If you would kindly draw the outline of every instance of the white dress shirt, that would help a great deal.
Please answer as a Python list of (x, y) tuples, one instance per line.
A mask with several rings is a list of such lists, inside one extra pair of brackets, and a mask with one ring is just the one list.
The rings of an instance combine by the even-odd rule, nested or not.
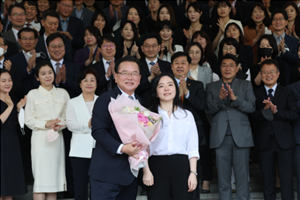
[(43, 38), (44, 36), (45, 47), (49, 58), (51, 58), (47, 48), (47, 44), (46, 41), (47, 37), (44, 33)]
[(191, 69), (190, 70), (191, 77), (195, 80), (198, 81), (198, 66), (195, 70)]
[(12, 27), (12, 30), (17, 42), (18, 42), (18, 33), (19, 31)]
[(56, 69), (56, 63), (60, 63), (60, 66), (59, 66), (61, 70), (62, 64), (63, 66), (64, 59), (61, 60), (57, 62), (51, 59), (52, 60), (50, 60), (52, 65), (54, 69), (55, 74), (57, 74)]
[(28, 62), (30, 58), (24, 50), (22, 50), (22, 51), (27, 63), (28, 63)]
[[(152, 65), (150, 63), (153, 61), (151, 61), (146, 58), (145, 59), (145, 60), (147, 64), (150, 74), (151, 74), (151, 69)], [(154, 63), (156, 64), (158, 60), (158, 58), (156, 58), (153, 62)]]
[[(109, 61), (103, 58), (102, 59), (104, 66), (105, 72), (105, 76), (108, 82), (109, 79), (110, 81), (110, 77), (106, 77), (106, 74), (110, 65), (111, 64), (106, 63), (108, 62), (112, 62), (113, 61)], [(112, 59), (115, 60), (115, 59), (116, 58)], [(113, 77), (113, 74), (112, 75)]]
[(158, 113), (163, 116), (162, 124), (159, 132), (155, 141), (151, 143), (150, 148), (150, 156), (155, 155), (170, 155), (179, 154), (188, 155), (189, 159), (195, 157), (198, 159), (200, 158), (199, 154), (198, 145), (198, 134), (197, 129), (193, 115), (190, 111), (179, 108), (169, 117), (167, 112), (159, 107), (158, 108)]
[(277, 83), (271, 88), (270, 88), (265, 85), (264, 85), (267, 95), (269, 94), (268, 90), (271, 89), (273, 89), (272, 94), (273, 98), (275, 96), (275, 92), (277, 87)]
[(0, 62), (0, 68), (3, 69), (4, 67), (4, 56), (3, 58)]

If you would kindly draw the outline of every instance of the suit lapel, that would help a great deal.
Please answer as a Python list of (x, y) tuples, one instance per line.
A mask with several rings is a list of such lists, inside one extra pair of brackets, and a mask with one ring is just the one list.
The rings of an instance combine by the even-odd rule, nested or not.
[(147, 62), (145, 61), (147, 60), (143, 60), (142, 63), (143, 70), (142, 68), (142, 70), (144, 77), (149, 77), (150, 75), (150, 74)]
[(274, 105), (278, 105), (278, 103), (281, 97), (282, 93), (282, 87), (279, 85), (277, 85), (277, 88), (276, 88), (273, 100), (272, 104), (273, 103)]
[(202, 67), (198, 67), (198, 81), (200, 81), (204, 79), (203, 74), (204, 76), (203, 70), (204, 72), (204, 68)]
[[(78, 101), (78, 105), (81, 105), (80, 108), (82, 112), (80, 113), (85, 116), (86, 119), (90, 119), (91, 117), (90, 113), (89, 112), (85, 102), (82, 93), (77, 100)], [(94, 96), (94, 101), (96, 100)]]
[(300, 81), (298, 81), (296, 85), (297, 86), (295, 86), (299, 93), (300, 95)]

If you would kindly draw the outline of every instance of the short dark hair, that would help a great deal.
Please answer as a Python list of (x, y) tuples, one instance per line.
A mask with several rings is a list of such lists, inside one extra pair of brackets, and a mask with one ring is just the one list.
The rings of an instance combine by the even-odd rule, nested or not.
[(222, 60), (229, 59), (230, 59), (234, 61), (237, 67), (239, 63), (238, 60), (239, 59), (235, 56), (231, 54), (228, 53), (224, 55), (221, 59), (221, 63), (224, 61)]
[(24, 7), (21, 3), (17, 3), (17, 1), (15, 4), (11, 5), (8, 9), (8, 14), (10, 17), (13, 9), (14, 8), (18, 8), (23, 9), (26, 14), (26, 11)]
[[(62, 2), (60, 1), (62, 0), (57, 0), (58, 3)], [(74, 6), (74, 4), (75, 0), (72, 0)]]
[[(264, 13), (265, 17), (263, 21), (263, 25), (264, 23), (265, 27), (269, 27), (270, 25), (270, 18), (268, 12), (266, 8), (262, 2), (256, 2), (256, 4), (255, 2), (251, 8), (251, 16), (253, 12), (256, 7), (260, 8)], [(256, 29), (256, 24), (252, 18), (250, 16), (248, 27), (252, 29)]]
[(279, 13), (280, 13), (284, 16), (285, 20), (288, 20), (288, 16), (286, 11), (282, 9), (279, 9), (275, 10), (272, 14), (271, 18), (271, 22), (272, 22), (275, 15)]
[(262, 36), (257, 43), (258, 46), (256, 47), (259, 48), (261, 41), (264, 39), (268, 40), (271, 47), (272, 47), (273, 51), (272, 55), (272, 59), (276, 59), (276, 58), (278, 54), (278, 47), (275, 39), (273, 35), (270, 35), (266, 34)]
[(17, 35), (18, 35), (18, 39), (21, 39), (21, 34), (24, 32), (30, 32), (34, 33), (34, 38), (37, 39), (38, 38), (38, 34), (36, 30), (28, 27), (27, 27), (20, 29), (20, 30)]
[[(158, 10), (157, 15), (159, 16), (159, 14), (162, 9), (162, 8), (166, 8), (168, 11), (170, 15), (170, 20), (173, 26), (173, 27), (177, 27), (176, 17), (175, 16), (173, 8), (170, 4), (166, 3), (162, 3)], [(157, 16), (156, 27), (158, 28), (161, 21), (159, 17), (158, 18)]]
[(189, 54), (189, 51), (192, 46), (196, 46), (200, 49), (201, 53), (201, 57), (199, 63), (200, 66), (204, 65), (203, 64), (203, 60), (204, 54), (202, 46), (197, 42), (191, 42), (187, 44), (185, 48), (185, 53)]
[(203, 17), (203, 12), (202, 7), (200, 2), (194, 1), (196, 2), (189, 3), (188, 7), (187, 8), (186, 13), (188, 13), (189, 8), (192, 7), (194, 8), (196, 12), (201, 13), (202, 11), (202, 14), (199, 20), (199, 22), (201, 22)]
[(54, 17), (58, 19), (59, 21), (60, 17), (59, 19), (59, 15), (55, 10), (51, 9), (48, 9), (50, 10), (47, 10), (42, 13), (42, 17), (44, 21), (45, 21), (48, 16)]
[(239, 54), (240, 46), (240, 45), (237, 41), (236, 39), (230, 37), (228, 38), (224, 38), (220, 43), (219, 47), (218, 58), (221, 58), (223, 55), (223, 47), (225, 44), (229, 45), (233, 45), (236, 49), (236, 53)]
[(173, 54), (171, 58), (171, 64), (173, 64), (174, 60), (179, 57), (185, 56), (186, 57), (189, 64), (191, 63), (191, 59), (189, 55), (187, 54), (189, 53), (181, 52), (177, 52)]
[(275, 65), (278, 72), (280, 71), (280, 69), (279, 65), (277, 61), (273, 59), (268, 59), (264, 60), (261, 64), (261, 66), (260, 71), (261, 71), (264, 65), (273, 65), (271, 64)]
[(54, 74), (54, 69), (50, 61), (46, 60), (44, 60), (40, 62), (36, 64), (36, 65), (34, 69), (35, 76), (38, 78), (39, 76), (40, 69), (45, 66), (49, 66), (52, 70)]
[[(100, 14), (104, 19), (105, 21), (105, 25), (102, 32), (104, 33), (102, 34), (110, 34), (112, 33), (112, 29), (109, 23), (106, 15), (103, 11), (98, 9), (97, 11), (96, 9), (92, 17), (91, 21), (91, 25), (94, 25), (94, 23), (97, 19)], [(95, 3), (97, 3), (96, 1)]]
[(98, 46), (101, 47), (102, 43), (103, 45), (104, 40), (114, 43), (116, 46), (116, 40), (112, 35), (108, 34), (104, 34), (98, 41)]
[[(0, 38), (2, 38), (4, 43), (4, 47), (5, 46), (7, 45), (7, 41), (5, 37), (4, 38), (0, 32)], [(1, 21), (1, 20), (0, 19), (0, 21)]]
[(6, 70), (8, 69), (2, 68), (0, 70), (0, 76), (4, 73), (8, 73), (11, 77), (11, 75), (10, 71)]
[(153, 38), (157, 40), (159, 46), (160, 45), (162, 44), (162, 41), (159, 35), (155, 33), (149, 33), (145, 35), (142, 40), (142, 44), (140, 45), (144, 45), (144, 42), (148, 39), (152, 39)]
[(65, 39), (63, 35), (61, 33), (58, 32), (54, 33), (53, 33), (48, 36), (46, 40), (46, 43), (49, 48), (49, 44), (54, 40), (57, 38), (61, 38), (63, 40), (64, 46), (65, 44)]
[(96, 38), (97, 42), (100, 36), (101, 36), (100, 32), (98, 28), (92, 25), (89, 25), (91, 26), (86, 26), (88, 27), (84, 28), (83, 34), (84, 33), (83, 35), (85, 35), (85, 34), (87, 30)]
[(244, 42), (244, 36), (243, 32), (240, 27), (239, 25), (234, 22), (230, 22), (232, 23), (227, 24), (224, 32), (224, 38), (227, 38), (226, 31), (227, 33), (228, 28), (232, 25), (236, 27), (239, 31), (240, 34), (239, 39), (239, 43), (243, 44)]
[(135, 57), (128, 55), (116, 61), (115, 68), (115, 72), (118, 73), (118, 71), (119, 67), (122, 62), (133, 62), (137, 64), (139, 69), (139, 73), (141, 73), (141, 64), (137, 59), (136, 61)]
[(171, 29), (173, 32), (174, 35), (174, 28), (172, 22), (167, 20), (163, 20), (165, 21), (161, 21), (158, 28), (160, 28), (157, 30), (161, 31), (163, 29)]
[(25, 9), (24, 3), (25, 5), (26, 1), (28, 5), (31, 6), (35, 6), (37, 13), (37, 17), (39, 15), (38, 4), (38, 2), (36, 1), (34, 1), (22, 0), (21, 5), (22, 3), (22, 7), (23, 5)]
[(95, 76), (96, 80), (97, 83), (98, 81), (98, 75), (95, 69), (91, 68), (88, 68), (82, 71), (78, 74), (78, 78), (77, 80), (79, 85), (84, 78), (85, 80), (85, 76), (86, 78), (87, 74), (91, 74)]

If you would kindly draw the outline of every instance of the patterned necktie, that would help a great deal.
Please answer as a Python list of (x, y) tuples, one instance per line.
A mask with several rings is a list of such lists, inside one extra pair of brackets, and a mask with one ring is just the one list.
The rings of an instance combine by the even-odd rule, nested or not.
[(272, 93), (274, 90), (273, 89), (269, 89), (268, 92), (268, 97), (269, 97), (271, 102), (273, 102), (273, 97)]
[(129, 99), (134, 100), (134, 98), (133, 97), (129, 95), (128, 98), (131, 98)]
[(56, 66), (56, 74), (58, 74), (60, 70), (60, 63), (59, 62), (55, 64)]
[(29, 23), (28, 23), (24, 25), (28, 26), (26, 27), (29, 28), (30, 28), (31, 24)]

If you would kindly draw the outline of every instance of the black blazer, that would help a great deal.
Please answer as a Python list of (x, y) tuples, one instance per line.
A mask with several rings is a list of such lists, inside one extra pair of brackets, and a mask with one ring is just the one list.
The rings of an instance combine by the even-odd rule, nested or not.
[(128, 154), (117, 154), (117, 150), (122, 143), (108, 110), (108, 106), (112, 98), (116, 98), (120, 94), (122, 94), (118, 87), (115, 87), (114, 89), (105, 93), (98, 97), (94, 105), (92, 120), (92, 137), (96, 140), (96, 144), (90, 164), (89, 175), (91, 178), (102, 182), (125, 186), (131, 184), (135, 178), (131, 172), (128, 160)]
[[(50, 59), (48, 55), (47, 48), (45, 45), (46, 44), (44, 39), (44, 35), (38, 37), (38, 41), (35, 50), (36, 48), (36, 52), (42, 52), (46, 55), (46, 59), (47, 59), (51, 60)], [(66, 39), (65, 42), (66, 40), (65, 49), (65, 54), (64, 59), (67, 61), (72, 62), (73, 60), (72, 48), (72, 44), (71, 41)]]
[(204, 88), (203, 83), (199, 81), (192, 80), (188, 78), (186, 82), (187, 82), (187, 88), (189, 91), (189, 97), (188, 99), (184, 98), (183, 105), (184, 108), (190, 111), (193, 115), (197, 126), (199, 142), (199, 146), (203, 145), (206, 143), (204, 131), (203, 127), (203, 123), (201, 119), (202, 118), (201, 114), (205, 116), (205, 113), (203, 112), (205, 105), (206, 100)]
[(7, 52), (5, 53), (5, 57), (9, 58), (10, 57), (20, 52), (18, 50), (18, 45), (17, 47), (16, 43), (8, 41), (6, 41), (8, 48), (7, 47)]
[(265, 87), (261, 87), (255, 91), (256, 101), (256, 110), (254, 113), (250, 114), (250, 118), (257, 123), (257, 125), (254, 130), (255, 135), (254, 139), (256, 148), (259, 150), (264, 150), (268, 147), (272, 130), (279, 145), (283, 149), (292, 149), (295, 145), (294, 136), (292, 126), (292, 122), (296, 121), (298, 117), (297, 109), (296, 104), (296, 99), (291, 89), (278, 85), (277, 86), (273, 100), (273, 104), (277, 106), (278, 111), (274, 116), (270, 110), (264, 110), (265, 104), (263, 104), (263, 100), (268, 99)]
[(249, 19), (250, 19), (249, 16), (251, 16), (251, 12), (252, 2), (236, 1), (235, 7), (236, 9), (236, 13), (233, 18), (234, 19), (241, 21), (242, 25), (244, 26), (248, 25)]
[[(84, 38), (83, 40), (84, 35), (83, 30), (84, 30), (84, 26), (83, 21), (75, 17), (71, 16), (70, 15), (69, 20), (67, 31), (72, 35), (73, 39), (71, 42), (72, 44), (73, 49), (73, 53), (74, 53), (79, 49), (81, 49), (84, 45)], [(59, 23), (58, 31), (62, 31), (61, 23)]]
[[(155, 79), (153, 79), (151, 83), (149, 82), (148, 77), (150, 76), (150, 72), (147, 64), (144, 58), (141, 62), (142, 67), (141, 68), (141, 79), (140, 84), (136, 90), (136, 93), (140, 96), (142, 100), (143, 106), (147, 108), (151, 97), (151, 91), (152, 85)], [(172, 65), (168, 62), (158, 59), (158, 64), (160, 68), (161, 72), (165, 72), (172, 73), (171, 66)]]

